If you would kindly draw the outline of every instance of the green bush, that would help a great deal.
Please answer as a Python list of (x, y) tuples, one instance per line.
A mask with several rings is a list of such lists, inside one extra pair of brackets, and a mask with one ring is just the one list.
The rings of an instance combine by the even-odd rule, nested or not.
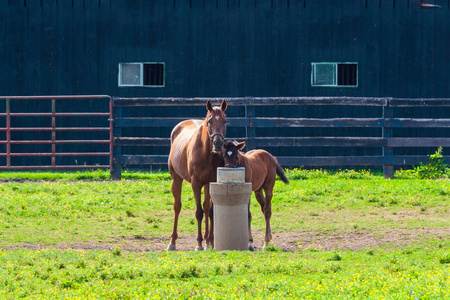
[(442, 178), (446, 172), (446, 170), (449, 166), (443, 162), (446, 160), (443, 158), (442, 151), (442, 147), (439, 147), (437, 151), (433, 154), (429, 155), (430, 162), (424, 165), (420, 162), (420, 166), (415, 168), (418, 178), (423, 179), (433, 179)]

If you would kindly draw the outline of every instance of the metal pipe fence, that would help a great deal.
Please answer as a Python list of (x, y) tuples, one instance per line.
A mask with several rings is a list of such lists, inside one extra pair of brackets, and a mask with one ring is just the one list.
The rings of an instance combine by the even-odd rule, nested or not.
[[(78, 95), (76, 96), (21, 96), (0, 97), (0, 101), (5, 101), (5, 112), (0, 114), (0, 118), (5, 117), (5, 127), (0, 127), (0, 132), (5, 132), (5, 139), (0, 141), (0, 145), (6, 145), (5, 153), (0, 153), (0, 157), (6, 157), (6, 164), (0, 165), (0, 169), (15, 170), (66, 169), (110, 169), (112, 172), (113, 164), (113, 115), (112, 100), (110, 96), (104, 95)], [(104, 99), (109, 102), (106, 111), (102, 112), (91, 112), (87, 111), (79, 112), (57, 112), (57, 102), (71, 99), (82, 101), (90, 99)], [(102, 117), (106, 119), (109, 125), (108, 127), (63, 127), (57, 126), (57, 117), (68, 118)], [(25, 100), (50, 101), (51, 105), (50, 111), (46, 112), (16, 112), (11, 110), (12, 102)], [(58, 164), (56, 157), (109, 157), (109, 164), (102, 165), (98, 164), (90, 165)], [(57, 151), (57, 145), (64, 145), (67, 144), (105, 144), (109, 145), (109, 151), (77, 152), (63, 152)], [(57, 133), (68, 132), (108, 132), (108, 138), (103, 140), (95, 139), (58, 139)], [(46, 117), (51, 119), (49, 126), (45, 127), (16, 127), (12, 126), (12, 119), (26, 118), (24, 117)], [(10, 159), (14, 157), (47, 157), (51, 158), (51, 163), (46, 165), (40, 164), (14, 165)], [(51, 145), (51, 152), (46, 153), (40, 152), (13, 152), (11, 145)], [(51, 132), (50, 139), (35, 140), (37, 139), (12, 139), (12, 132)]]

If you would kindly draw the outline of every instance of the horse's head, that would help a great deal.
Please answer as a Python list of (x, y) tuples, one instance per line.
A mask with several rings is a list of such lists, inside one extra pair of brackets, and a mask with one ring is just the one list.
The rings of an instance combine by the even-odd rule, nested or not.
[(208, 112), (206, 117), (207, 127), (208, 134), (210, 138), (210, 141), (213, 147), (212, 152), (214, 153), (218, 153), (222, 151), (222, 149), (225, 137), (226, 131), (227, 122), (225, 113), (224, 113), (227, 108), (227, 104), (226, 100), (223, 100), (219, 108), (218, 106), (213, 107), (209, 99), (206, 105)]
[(233, 141), (228, 140), (224, 142), (223, 149), (223, 153), (224, 163), (226, 168), (234, 168), (239, 167), (239, 150), (242, 150), (245, 146), (245, 141), (240, 143)]

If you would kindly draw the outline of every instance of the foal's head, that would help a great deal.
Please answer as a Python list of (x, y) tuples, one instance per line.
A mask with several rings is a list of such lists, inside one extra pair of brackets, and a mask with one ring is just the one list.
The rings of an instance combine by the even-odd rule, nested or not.
[(232, 141), (228, 140), (229, 141), (225, 141), (223, 148), (223, 154), (225, 166), (227, 168), (234, 168), (239, 167), (239, 150), (242, 150), (245, 146), (245, 141), (240, 143), (236, 141)]
[(222, 151), (222, 147), (224, 142), (226, 131), (227, 122), (225, 113), (224, 113), (227, 108), (227, 103), (224, 99), (219, 107), (213, 107), (209, 99), (206, 105), (208, 112), (206, 117), (208, 136), (209, 134), (210, 141), (213, 146), (212, 153), (218, 153)]

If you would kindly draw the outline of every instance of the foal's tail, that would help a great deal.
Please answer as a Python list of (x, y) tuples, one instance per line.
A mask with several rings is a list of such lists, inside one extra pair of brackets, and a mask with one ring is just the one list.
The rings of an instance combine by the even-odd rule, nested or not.
[(283, 169), (277, 161), (276, 173), (279, 177), (285, 184), (289, 184), (289, 180), (286, 176)]

